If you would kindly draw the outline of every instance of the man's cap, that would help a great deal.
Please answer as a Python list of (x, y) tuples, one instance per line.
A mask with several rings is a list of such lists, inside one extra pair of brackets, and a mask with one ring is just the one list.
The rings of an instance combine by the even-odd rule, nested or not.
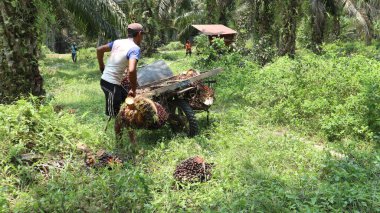
[(128, 29), (130, 29), (136, 32), (144, 32), (143, 27), (141, 24), (137, 23), (133, 23), (128, 25)]

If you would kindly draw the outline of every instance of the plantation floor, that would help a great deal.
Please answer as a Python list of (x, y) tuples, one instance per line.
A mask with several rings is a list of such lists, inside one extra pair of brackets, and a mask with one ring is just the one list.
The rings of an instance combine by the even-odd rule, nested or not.
[[(222, 102), (218, 99), (212, 109), (210, 126), (206, 124), (206, 117), (204, 113), (197, 114), (201, 130), (200, 135), (190, 139), (182, 135), (173, 135), (167, 127), (157, 131), (138, 131), (138, 148), (131, 149), (127, 137), (122, 146), (115, 143), (111, 122), (107, 132), (103, 133), (107, 118), (104, 114), (104, 95), (99, 86), (100, 76), (94, 54), (79, 54), (78, 63), (74, 64), (70, 60), (70, 55), (48, 55), (40, 64), (51, 103), (63, 113), (72, 115), (78, 124), (89, 127), (91, 134), (99, 134), (98, 140), (85, 142), (92, 148), (97, 149), (101, 148), (127, 156), (129, 160), (123, 166), (109, 170), (88, 171), (83, 169), (83, 163), (74, 163), (55, 177), (22, 190), (31, 196), (19, 196), (11, 202), (10, 209), (24, 209), (43, 208), (48, 211), (91, 212), (128, 212), (133, 210), (137, 212), (195, 212), (200, 211), (215, 212), (244, 212), (331, 211), (335, 212), (348, 211), (380, 211), (379, 186), (379, 179), (366, 165), (365, 159), (345, 153), (339, 145), (332, 146), (317, 137), (309, 137), (288, 127), (266, 124), (257, 116), (257, 112), (243, 102), (236, 101)], [(197, 155), (201, 156), (208, 162), (215, 163), (212, 179), (206, 183), (194, 184), (180, 190), (176, 189), (172, 175), (176, 166), (181, 160)], [(170, 67), (177, 73), (191, 68), (191, 64), (194, 58), (185, 58), (183, 51), (159, 53), (153, 58), (145, 59), (138, 63), (149, 63), (156, 59), (165, 58)], [(34, 204), (30, 207), (20, 207), (27, 197)], [(81, 155), (76, 152), (67, 155)], [(363, 148), (363, 153), (370, 149)]]

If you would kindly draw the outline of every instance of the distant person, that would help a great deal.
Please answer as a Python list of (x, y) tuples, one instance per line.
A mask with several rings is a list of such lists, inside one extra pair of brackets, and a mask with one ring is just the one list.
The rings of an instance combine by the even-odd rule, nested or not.
[(186, 57), (189, 53), (190, 57), (192, 52), (191, 48), (191, 44), (189, 40), (187, 40), (185, 45), (186, 53)]
[(76, 43), (73, 43), (71, 46), (72, 60), (75, 64), (77, 60), (77, 47)]

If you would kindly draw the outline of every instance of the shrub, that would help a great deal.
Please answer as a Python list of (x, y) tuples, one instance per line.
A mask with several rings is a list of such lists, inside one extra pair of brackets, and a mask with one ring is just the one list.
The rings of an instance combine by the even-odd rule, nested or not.
[(64, 114), (57, 115), (54, 111), (53, 107), (49, 105), (41, 105), (36, 101), (31, 102), (24, 100), (20, 100), (15, 105), (7, 106), (0, 106), (0, 138), (2, 142), (1, 145), (1, 159), (5, 159), (6, 164), (19, 159), (21, 154), (29, 153), (32, 152), (37, 154), (48, 153), (64, 153), (73, 151), (74, 146), (73, 142), (79, 138), (81, 133), (71, 129), (75, 126), (75, 122), (72, 117)]
[(184, 49), (184, 44), (180, 43), (182, 42), (176, 41), (178, 42), (171, 42), (165, 46), (161, 47), (160, 50), (163, 51), (171, 51)]
[(378, 47), (376, 46), (379, 45), (375, 43), (375, 45), (368, 46), (363, 42), (353, 42), (347, 43), (338, 42), (334, 43), (328, 44), (324, 46), (325, 54), (326, 56), (333, 57), (338, 56), (336, 57), (341, 57), (345, 56), (350, 57), (357, 55), (361, 55), (371, 59), (376, 59), (374, 60), (380, 61), (380, 52)]
[(195, 63), (195, 67), (199, 67), (206, 68), (212, 66), (214, 62), (221, 60), (226, 54), (227, 56), (228, 49), (225, 45), (224, 39), (220, 38), (214, 38), (211, 45), (206, 46), (204, 43), (205, 42), (204, 37), (200, 36), (201, 37), (197, 37), (198, 45), (199, 43), (200, 47), (199, 49), (197, 45), (197, 54), (198, 52), (197, 60)]
[[(0, 105), (0, 208), (9, 209), (13, 212), (62, 211), (74, 212), (80, 209), (87, 211), (105, 211), (111, 209), (117, 209), (124, 212), (134, 209), (143, 209), (149, 194), (147, 186), (149, 179), (140, 168), (129, 168), (125, 170), (126, 165), (116, 166), (110, 171), (106, 168), (102, 170), (90, 171), (83, 169), (84, 165), (80, 153), (76, 152), (76, 143), (83, 143), (93, 148), (102, 145), (106, 139), (103, 134), (85, 125), (78, 123), (74, 116), (63, 112), (56, 113), (52, 105), (42, 105), (36, 100), (21, 100), (13, 105)], [(35, 158), (25, 159), (26, 154)], [(56, 166), (60, 161), (61, 168)], [(43, 166), (47, 170), (40, 170)]]
[[(348, 137), (355, 137), (367, 139), (379, 138), (380, 132), (380, 85), (380, 73), (380, 63), (375, 59), (370, 57), (366, 49), (371, 49), (375, 47), (365, 47), (358, 45), (353, 50), (351, 44), (347, 46), (338, 43), (327, 46), (325, 54), (321, 56), (316, 55), (306, 50), (301, 51), (295, 60), (284, 57), (279, 58), (272, 63), (260, 69), (255, 65), (247, 61), (236, 53), (227, 54), (220, 60), (202, 64), (204, 66), (212, 67), (221, 66), (225, 68), (225, 72), (218, 77), (220, 83), (217, 93), (225, 99), (236, 97), (258, 111), (263, 120), (284, 125), (288, 125), (313, 134), (320, 134), (326, 136), (330, 141), (339, 140)], [(342, 50), (348, 50), (353, 51), (349, 57), (345, 54), (338, 54)]]
[(276, 48), (271, 45), (271, 40), (270, 36), (262, 36), (255, 44), (254, 42), (253, 53), (253, 60), (259, 64), (263, 66), (268, 63), (272, 61), (272, 59), (276, 56), (276, 52), (277, 52)]
[(209, 41), (208, 36), (204, 35), (199, 35), (194, 38), (194, 43), (196, 46), (196, 53), (199, 54), (203, 54), (203, 53), (210, 45)]
[(79, 59), (84, 60), (82, 59), (89, 60), (95, 60), (96, 56), (96, 48), (92, 47), (93, 48), (85, 48), (79, 49), (77, 54), (78, 54)]

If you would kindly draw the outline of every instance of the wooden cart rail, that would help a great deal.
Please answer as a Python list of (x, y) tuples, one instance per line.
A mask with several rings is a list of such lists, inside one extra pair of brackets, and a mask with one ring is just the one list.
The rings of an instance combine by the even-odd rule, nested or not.
[(215, 75), (216, 75), (224, 70), (221, 68), (217, 68), (212, 70), (204, 72), (197, 76), (182, 80), (175, 80), (175, 76), (148, 84), (138, 88), (138, 93), (141, 93), (142, 96), (149, 97), (158, 96), (164, 93), (170, 92), (174, 91), (178, 89), (183, 89), (190, 86), (190, 84)]

